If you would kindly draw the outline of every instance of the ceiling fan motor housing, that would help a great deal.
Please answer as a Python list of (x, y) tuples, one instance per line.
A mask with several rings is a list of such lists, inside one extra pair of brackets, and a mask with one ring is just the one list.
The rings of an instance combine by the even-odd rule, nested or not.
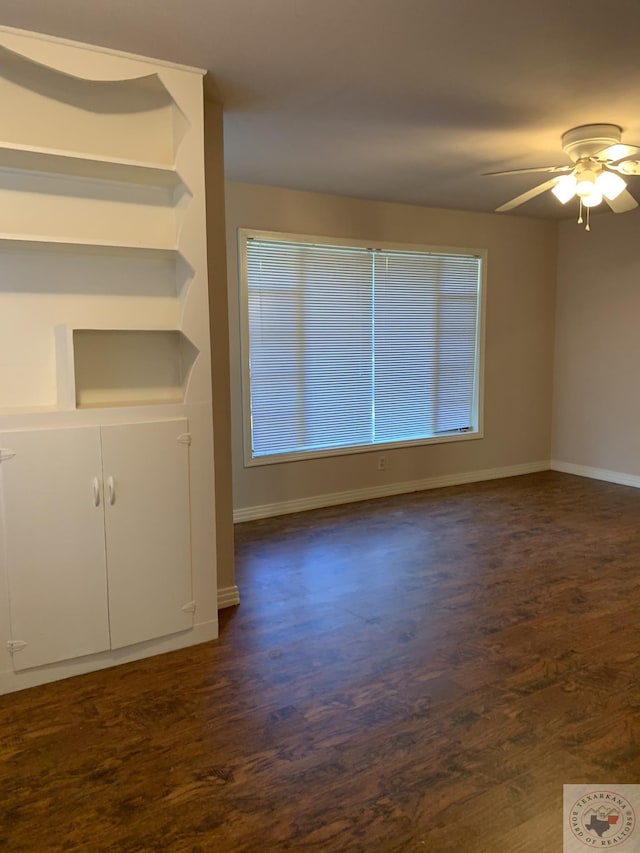
[(619, 126), (611, 124), (595, 124), (576, 127), (569, 130), (562, 135), (562, 149), (574, 163), (582, 159), (592, 157), (605, 148), (620, 143), (622, 130)]

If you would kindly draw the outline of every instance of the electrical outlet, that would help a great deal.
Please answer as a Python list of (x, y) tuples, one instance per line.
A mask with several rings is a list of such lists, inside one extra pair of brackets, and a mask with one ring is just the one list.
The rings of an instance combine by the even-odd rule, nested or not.
[(382, 455), (378, 457), (378, 471), (382, 471), (386, 469), (386, 456)]

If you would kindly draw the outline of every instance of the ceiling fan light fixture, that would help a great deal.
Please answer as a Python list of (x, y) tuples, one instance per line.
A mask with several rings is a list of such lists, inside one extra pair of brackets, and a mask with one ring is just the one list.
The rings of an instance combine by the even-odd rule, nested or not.
[(551, 191), (562, 204), (565, 204), (575, 196), (576, 192), (576, 185), (577, 183), (575, 175), (571, 174), (569, 175), (565, 175), (559, 178), (556, 184)]
[(600, 204), (603, 200), (603, 195), (594, 185), (594, 187), (591, 193), (581, 196), (581, 201), (584, 206), (589, 208), (594, 207)]
[(577, 195), (583, 198), (586, 196), (590, 196), (596, 189), (596, 176), (594, 172), (586, 168), (585, 170), (581, 171), (578, 177), (575, 191)]
[(609, 200), (613, 200), (619, 196), (622, 191), (626, 189), (627, 185), (625, 181), (620, 176), (608, 171), (604, 171), (596, 178), (596, 188), (601, 192), (603, 196)]

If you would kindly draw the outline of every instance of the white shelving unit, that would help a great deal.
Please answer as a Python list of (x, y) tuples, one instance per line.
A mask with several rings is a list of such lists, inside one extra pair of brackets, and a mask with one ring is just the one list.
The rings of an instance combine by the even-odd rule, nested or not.
[[(214, 554), (211, 390), (203, 148), (202, 71), (0, 27), (0, 98), (4, 106), (0, 145), (0, 552), (0, 693), (217, 637)], [(196, 615), (156, 618), (147, 612), (144, 632), (135, 625), (137, 607), (124, 608), (118, 634), (128, 640), (114, 644), (55, 639), (55, 627), (67, 618), (44, 601), (37, 587), (43, 571), (57, 591), (50, 604), (83, 595), (82, 564), (65, 573), (64, 540), (55, 555), (55, 526), (41, 540), (49, 544), (24, 563), (14, 525), (29, 511), (16, 470), (32, 478), (52, 446), (64, 446), (69, 477), (69, 507), (79, 507), (77, 536), (82, 540), (82, 517), (92, 516), (83, 502), (97, 490), (104, 501), (106, 483), (88, 489), (85, 473), (75, 470), (73, 449), (75, 437), (118, 434), (130, 458), (131, 489), (153, 464), (153, 458), (142, 470), (134, 461), (159, 434), (166, 443), (165, 427), (180, 418), (187, 424), (180, 441), (187, 444), (187, 478), (163, 481), (163, 489), (182, 495), (173, 513), (188, 512), (189, 583)], [(150, 516), (139, 505), (118, 537), (121, 562), (129, 549), (145, 564), (139, 537), (153, 538), (153, 519), (163, 515), (162, 501)], [(141, 595), (148, 576), (129, 561), (121, 579), (120, 595)], [(171, 589), (186, 593), (183, 559), (178, 580), (165, 571), (163, 608), (173, 608)], [(92, 562), (90, 583), (93, 609), (102, 612), (103, 571)], [(22, 628), (48, 622), (52, 635), (44, 645), (33, 627), (31, 637), (18, 636)], [(55, 484), (43, 475), (43, 501), (55, 494)], [(73, 531), (74, 511), (63, 510), (65, 530)], [(25, 520), (37, 543), (38, 517)], [(158, 466), (171, 444), (157, 450)], [(31, 576), (24, 566), (43, 561)], [(56, 574), (52, 582), (45, 567), (51, 562)], [(47, 646), (59, 650), (47, 661)]]

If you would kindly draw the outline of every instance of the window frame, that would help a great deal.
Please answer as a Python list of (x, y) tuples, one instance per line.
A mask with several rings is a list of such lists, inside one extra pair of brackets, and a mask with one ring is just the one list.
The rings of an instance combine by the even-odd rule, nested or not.
[[(419, 446), (484, 439), (484, 398), (485, 340), (488, 249), (346, 238), (243, 228), (238, 228), (238, 239), (241, 393), (244, 468), (297, 461), (308, 461), (325, 457), (372, 453)], [(271, 454), (254, 457), (252, 451), (252, 418), (251, 411), (249, 309), (248, 271), (246, 246), (249, 239), (260, 239), (281, 242), (315, 244), (327, 246), (350, 247), (370, 250), (462, 255), (472, 255), (480, 259), (479, 293), (476, 326), (476, 377), (472, 406), (474, 425), (470, 431), (406, 440)]]

